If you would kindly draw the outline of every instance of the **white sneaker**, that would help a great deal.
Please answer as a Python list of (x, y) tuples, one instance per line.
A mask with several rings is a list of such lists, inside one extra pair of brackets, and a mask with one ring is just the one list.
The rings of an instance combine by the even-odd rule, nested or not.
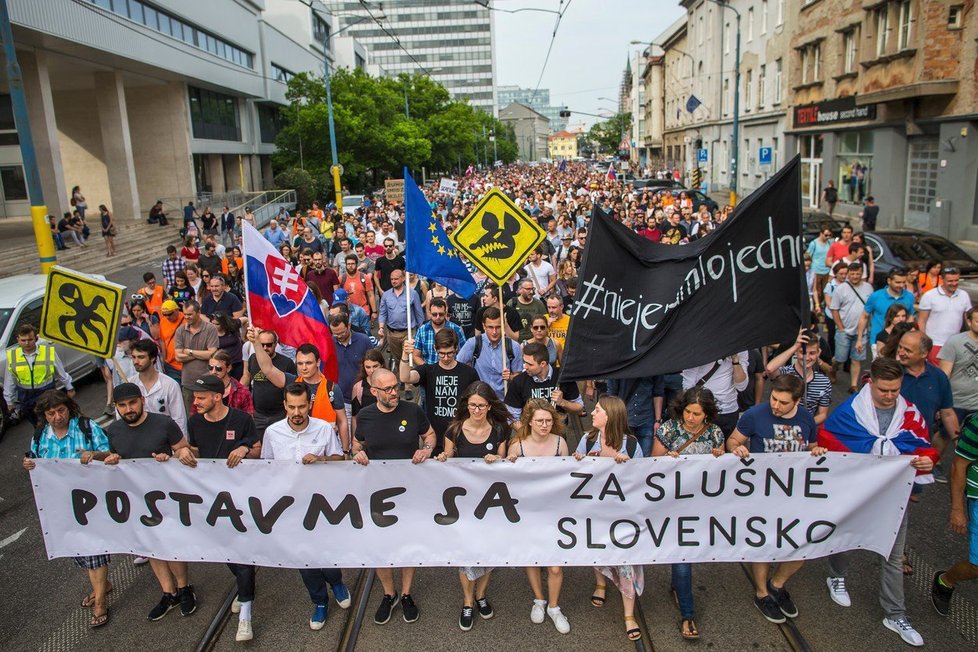
[(236, 636), (235, 638), (236, 642), (241, 642), (253, 640), (253, 632), (250, 620), (239, 620)]
[(241, 610), (241, 603), (237, 597), (235, 597), (232, 603), (231, 608), (231, 613), (235, 614), (239, 614)]
[(531, 609), (530, 618), (531, 622), (535, 624), (540, 624), (544, 622), (545, 618), (545, 609), (544, 605), (534, 602)]
[(137, 566), (145, 565), (149, 562), (149, 558), (137, 556), (133, 557), (133, 564)]
[(837, 604), (843, 607), (851, 607), (851, 600), (846, 587), (846, 581), (844, 577), (827, 577), (826, 581), (830, 594), (831, 599)]
[(919, 647), (924, 645), (923, 638), (915, 629), (907, 618), (894, 619), (884, 618), (883, 623), (886, 628), (897, 633), (906, 644)]
[(559, 606), (552, 608), (547, 608), (547, 614), (552, 620), (557, 631), (562, 634), (566, 634), (570, 632), (570, 626), (568, 620), (562, 613)]

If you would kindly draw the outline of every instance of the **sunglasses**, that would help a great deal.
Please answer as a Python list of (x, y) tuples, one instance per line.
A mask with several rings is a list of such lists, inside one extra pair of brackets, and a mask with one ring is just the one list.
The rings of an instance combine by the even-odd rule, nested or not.
[(210, 365), (209, 364), (208, 369), (212, 371), (223, 371), (224, 367), (221, 365)]
[(955, 267), (944, 267), (942, 270), (942, 274), (959, 274), (960, 272), (959, 268)]

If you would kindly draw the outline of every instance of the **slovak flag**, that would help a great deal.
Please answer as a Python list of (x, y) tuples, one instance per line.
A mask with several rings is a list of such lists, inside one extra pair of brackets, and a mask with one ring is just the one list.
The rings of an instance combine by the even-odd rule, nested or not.
[(609, 168), (607, 176), (608, 179), (613, 181), (617, 179), (617, 176), (615, 168), (613, 163), (609, 165)]
[(294, 347), (307, 343), (315, 345), (320, 352), (323, 374), (334, 382), (338, 382), (338, 370), (332, 335), (324, 314), (314, 295), (294, 267), (286, 261), (270, 242), (256, 229), (247, 222), (242, 222), (242, 233), (246, 294), (249, 317), (253, 326), (257, 328), (274, 330), (282, 343)]

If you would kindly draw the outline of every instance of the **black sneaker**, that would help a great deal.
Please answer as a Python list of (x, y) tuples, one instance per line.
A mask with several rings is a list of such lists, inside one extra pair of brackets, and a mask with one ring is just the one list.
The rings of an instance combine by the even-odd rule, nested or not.
[(954, 590), (953, 588), (944, 586), (939, 580), (944, 571), (938, 571), (934, 576), (931, 589), (931, 599), (935, 609), (942, 616), (948, 616), (950, 611), (950, 603)]
[(768, 595), (763, 598), (759, 598), (755, 597), (754, 603), (757, 608), (767, 620), (773, 623), (778, 624), (786, 622), (786, 618), (779, 607), (777, 602), (772, 596)]
[(397, 605), (400, 599), (397, 593), (390, 595), (385, 594), (383, 597), (374, 619), (375, 624), (381, 625), (385, 624), (389, 621), (393, 607)]
[(769, 581), (767, 586), (770, 597), (773, 597), (780, 611), (788, 618), (796, 618), (799, 614), (796, 606), (793, 602), (786, 588), (776, 589)]
[(470, 606), (463, 606), (458, 622), (459, 626), (462, 631), (470, 631), (473, 625), (474, 613), (474, 609)]
[(197, 610), (197, 602), (195, 593), (192, 585), (187, 586), (177, 590), (176, 598), (179, 602), (182, 617), (183, 616), (190, 616)]
[(148, 614), (148, 620), (153, 621), (158, 621), (164, 617), (174, 608), (179, 604), (178, 598), (172, 594), (164, 593), (160, 601)]
[(412, 623), (418, 620), (419, 616), (419, 610), (412, 598), (408, 593), (401, 596), (401, 603), (403, 619), (407, 623)]
[(493, 608), (486, 598), (484, 598), (476, 600), (479, 613), (481, 618), (487, 620), (492, 618), (494, 614)]

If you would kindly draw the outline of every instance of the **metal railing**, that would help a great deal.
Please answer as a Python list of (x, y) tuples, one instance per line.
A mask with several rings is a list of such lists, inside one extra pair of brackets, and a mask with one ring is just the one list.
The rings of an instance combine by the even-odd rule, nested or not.
[(242, 214), (249, 208), (254, 214), (256, 227), (262, 228), (268, 224), (279, 212), (283, 208), (293, 214), (296, 206), (296, 190), (269, 190), (258, 193), (254, 193), (244, 201), (231, 207), (231, 211), (236, 215)]

